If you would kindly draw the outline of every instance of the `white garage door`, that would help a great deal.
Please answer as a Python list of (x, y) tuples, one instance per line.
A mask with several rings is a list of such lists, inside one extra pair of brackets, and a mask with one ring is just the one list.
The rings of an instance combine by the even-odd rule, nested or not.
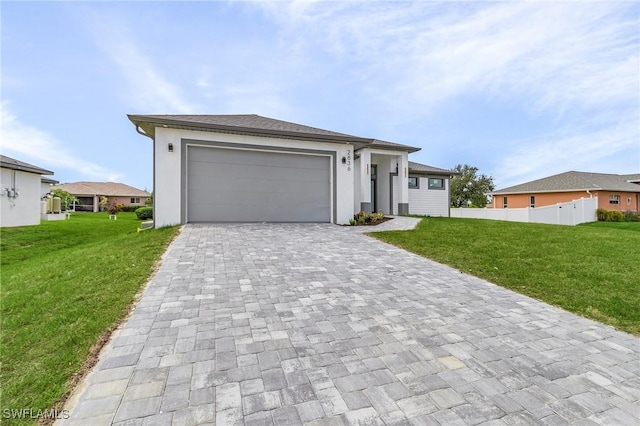
[(330, 211), (331, 200), (330, 181), (330, 156), (300, 154), (189, 146), (187, 150), (187, 222), (329, 222), (331, 218)]

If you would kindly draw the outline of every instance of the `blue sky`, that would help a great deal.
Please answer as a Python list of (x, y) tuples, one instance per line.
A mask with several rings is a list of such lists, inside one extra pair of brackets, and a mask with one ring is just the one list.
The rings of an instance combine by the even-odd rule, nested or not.
[(2, 153), (52, 170), (60, 182), (113, 180), (152, 190), (152, 141), (137, 134), (125, 114), (256, 114), (365, 137), (372, 137), (423, 148), (410, 159), (443, 168), (466, 162), (493, 176), (498, 188), (570, 170), (615, 173), (640, 173), (640, 4), (636, 2), (226, 2), (1, 2), (1, 93)]

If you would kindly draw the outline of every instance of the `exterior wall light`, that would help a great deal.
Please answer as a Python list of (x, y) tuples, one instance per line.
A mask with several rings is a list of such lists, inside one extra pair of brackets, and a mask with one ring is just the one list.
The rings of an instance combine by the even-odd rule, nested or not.
[(173, 152), (173, 145), (172, 143), (168, 143), (168, 152)]

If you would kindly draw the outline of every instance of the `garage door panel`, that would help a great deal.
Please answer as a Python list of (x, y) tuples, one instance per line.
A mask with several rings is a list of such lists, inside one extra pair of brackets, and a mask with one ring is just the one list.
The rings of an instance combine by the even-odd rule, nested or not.
[(330, 157), (324, 156), (199, 147), (188, 147), (187, 192), (187, 222), (253, 222), (257, 221), (278, 222), (330, 222)]
[[(306, 162), (310, 167), (296, 167), (295, 165), (285, 166), (268, 166), (209, 163), (200, 161), (191, 163), (190, 174), (194, 176), (199, 176), (218, 177), (225, 178), (230, 175), (239, 175), (249, 177), (253, 177), (268, 176), (272, 178), (290, 179), (292, 174), (295, 174), (298, 179), (305, 179), (312, 180), (321, 178), (325, 180), (327, 172), (326, 167), (317, 167), (322, 165), (315, 162)], [(313, 159), (328, 161), (326, 157), (316, 157)], [(241, 175), (239, 170), (237, 169), (241, 169)]]
[[(296, 161), (292, 162), (292, 158), (301, 156), (298, 154), (294, 154), (271, 152), (259, 152), (260, 155), (253, 155), (256, 151), (225, 149), (192, 147), (198, 151), (197, 157), (192, 158), (193, 165), (202, 164), (217, 164), (223, 166), (235, 167), (240, 166), (244, 167), (251, 166), (285, 168), (289, 167), (294, 168), (298, 167)], [(310, 168), (325, 169), (324, 165), (320, 162), (313, 162), (305, 161), (303, 168)], [(315, 156), (315, 158), (328, 158), (325, 156)], [(313, 156), (305, 156), (310, 159)]]

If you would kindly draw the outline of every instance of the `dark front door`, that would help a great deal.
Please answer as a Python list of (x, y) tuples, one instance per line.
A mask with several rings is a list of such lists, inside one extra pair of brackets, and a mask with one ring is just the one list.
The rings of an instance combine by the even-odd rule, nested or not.
[(377, 179), (377, 165), (371, 165), (371, 211), (376, 213), (377, 209), (377, 183), (376, 185)]

